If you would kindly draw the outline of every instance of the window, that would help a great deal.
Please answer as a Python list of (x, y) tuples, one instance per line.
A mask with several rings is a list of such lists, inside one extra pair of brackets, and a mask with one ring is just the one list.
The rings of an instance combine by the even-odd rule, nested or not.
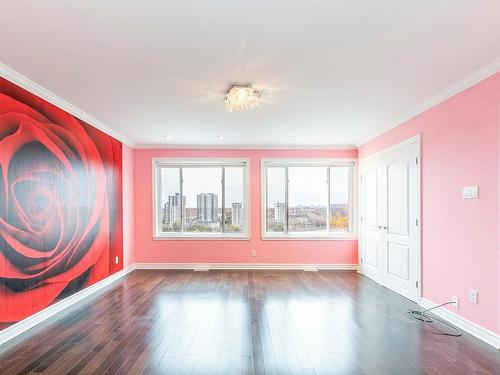
[(159, 239), (164, 238), (218, 238), (222, 237), (235, 238), (248, 238), (248, 160), (223, 159), (219, 160), (207, 159), (154, 159), (155, 199), (154, 211), (155, 223), (154, 237)]
[(328, 159), (312, 160), (297, 160), (263, 159), (262, 164), (263, 195), (263, 237), (268, 239), (279, 238), (354, 238), (354, 233), (354, 193), (354, 161), (340, 161)]

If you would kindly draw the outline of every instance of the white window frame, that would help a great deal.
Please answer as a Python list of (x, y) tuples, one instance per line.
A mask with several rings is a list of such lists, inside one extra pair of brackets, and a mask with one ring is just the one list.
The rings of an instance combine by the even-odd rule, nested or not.
[[(357, 239), (357, 222), (356, 218), (357, 210), (357, 200), (355, 199), (357, 192), (357, 158), (263, 158), (261, 161), (261, 226), (262, 240), (353, 240)], [(338, 167), (347, 166), (352, 167), (349, 179), (349, 232), (329, 232), (307, 233), (307, 234), (295, 232), (267, 232), (267, 168), (272, 167), (306, 167), (304, 166), (317, 167)], [(285, 188), (286, 192), (285, 203), (287, 207), (287, 217), (288, 215), (288, 182)], [(330, 199), (330, 186), (329, 184), (328, 197), (328, 202)]]
[[(153, 239), (156, 240), (250, 240), (250, 215), (249, 182), (250, 160), (247, 158), (152, 158), (152, 184), (153, 188), (152, 195), (153, 227)], [(204, 232), (200, 233), (186, 232), (163, 232), (159, 224), (161, 221), (161, 199), (160, 195), (161, 189), (161, 175), (159, 172), (162, 167), (172, 167), (176, 168), (189, 167), (212, 167), (220, 167), (243, 166), (243, 196), (244, 218), (244, 227), (242, 232), (220, 232), (216, 233)], [(224, 173), (221, 182), (223, 192), (221, 198), (224, 199)], [(182, 186), (182, 179), (179, 184)], [(182, 197), (182, 188), (180, 191)]]

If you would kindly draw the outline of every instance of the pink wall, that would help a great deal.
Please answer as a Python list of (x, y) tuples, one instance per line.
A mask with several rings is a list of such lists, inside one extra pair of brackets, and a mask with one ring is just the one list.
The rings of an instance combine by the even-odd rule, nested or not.
[[(313, 151), (277, 151), (233, 150), (134, 150), (135, 214), (135, 241), (136, 245), (135, 262), (236, 263), (300, 263), (325, 264), (329, 263), (344, 264), (357, 264), (357, 240), (313, 241), (296, 240), (266, 241), (261, 240), (261, 192), (260, 159), (264, 157), (321, 157), (350, 158), (357, 157), (357, 150)], [(250, 159), (250, 240), (153, 240), (152, 235), (153, 228), (152, 219), (152, 157), (241, 157)], [(250, 249), (256, 249), (257, 257), (250, 257)]]
[[(424, 298), (436, 303), (448, 301), (453, 294), (460, 297), (460, 310), (450, 310), (494, 332), (500, 333), (499, 309), (500, 281), (499, 266), (499, 167), (500, 72), (493, 76), (466, 90), (360, 147), (358, 156), (362, 158), (417, 134), (421, 134), (422, 184), (422, 284)], [(480, 198), (476, 200), (462, 200), (462, 186), (479, 185)], [(468, 289), (478, 289), (478, 305), (468, 302)]]
[(123, 263), (124, 267), (129, 266), (135, 262), (134, 251), (134, 235), (135, 237), (134, 224), (135, 219), (134, 212), (134, 162), (134, 149), (131, 148), (123, 144), (122, 149), (122, 171), (123, 191), (122, 189), (123, 197)]

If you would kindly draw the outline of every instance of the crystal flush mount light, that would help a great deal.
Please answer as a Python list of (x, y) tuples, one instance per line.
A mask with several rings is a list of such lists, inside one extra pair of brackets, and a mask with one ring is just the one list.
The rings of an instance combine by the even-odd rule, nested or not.
[(258, 104), (260, 93), (251, 86), (237, 86), (235, 85), (230, 88), (226, 95), (226, 108), (231, 112), (243, 111), (255, 108)]

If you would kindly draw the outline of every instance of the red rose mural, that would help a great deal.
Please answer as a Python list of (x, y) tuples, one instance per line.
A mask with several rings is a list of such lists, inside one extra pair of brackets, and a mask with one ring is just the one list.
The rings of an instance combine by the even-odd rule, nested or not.
[(0, 323), (12, 323), (27, 317), (46, 307), (55, 301), (94, 283), (121, 269), (121, 264), (115, 264), (115, 256), (122, 260), (121, 171), (121, 143), (109, 136), (45, 101), (5, 80), (0, 78)]

